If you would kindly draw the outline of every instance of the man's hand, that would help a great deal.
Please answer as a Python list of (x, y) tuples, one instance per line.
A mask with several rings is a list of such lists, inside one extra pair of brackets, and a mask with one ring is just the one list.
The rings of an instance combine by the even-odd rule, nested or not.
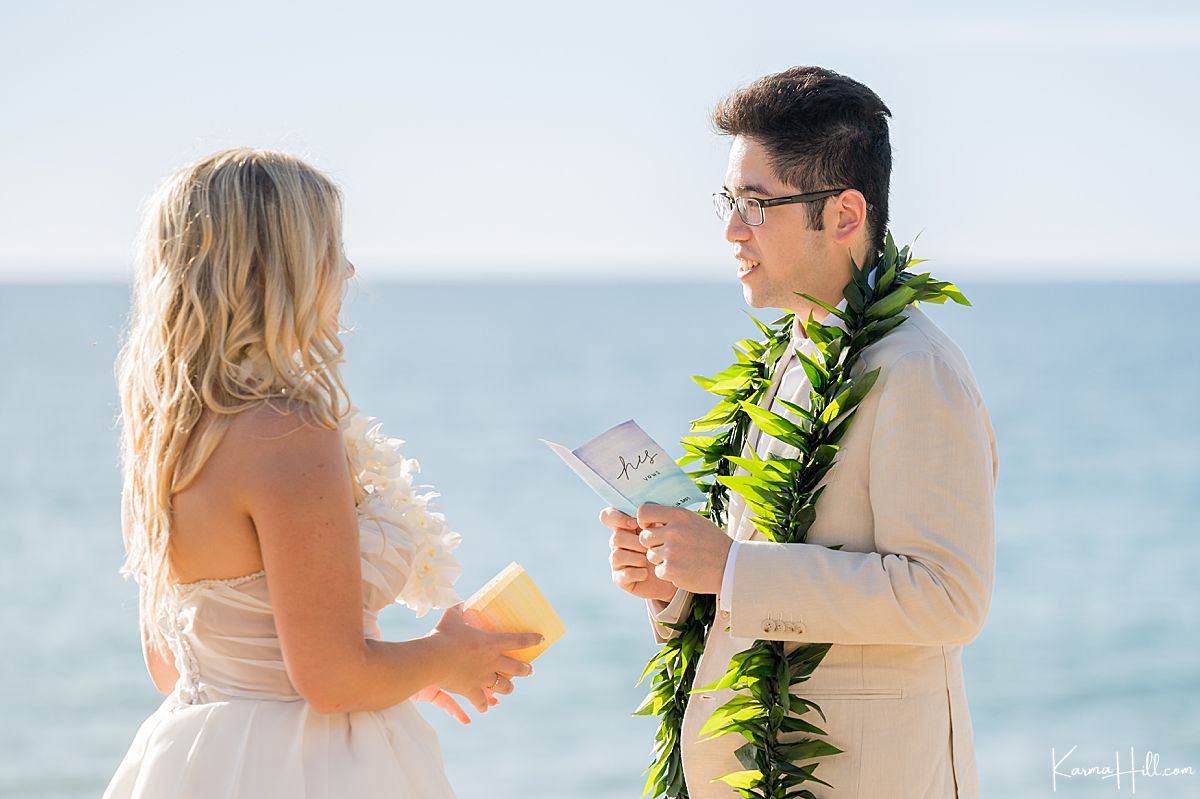
[(645, 557), (654, 567), (654, 575), (680, 588), (699, 594), (715, 594), (719, 593), (732, 540), (725, 531), (704, 517), (685, 509), (652, 504), (642, 504), (638, 510), (637, 524), (643, 529), (638, 538), (647, 549)]
[(636, 597), (661, 601), (665, 603), (670, 601), (676, 592), (676, 587), (669, 582), (656, 576), (653, 571), (654, 566), (646, 559), (646, 548), (640, 541), (638, 535), (641, 531), (636, 519), (611, 507), (603, 510), (599, 520), (613, 531), (610, 540), (610, 564), (613, 582), (620, 588)]

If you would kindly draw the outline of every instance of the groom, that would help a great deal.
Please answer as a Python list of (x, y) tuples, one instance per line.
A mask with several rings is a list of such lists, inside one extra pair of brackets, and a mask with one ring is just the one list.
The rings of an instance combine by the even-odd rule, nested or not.
[[(822, 799), (940, 799), (978, 796), (979, 790), (962, 664), (962, 647), (979, 635), (988, 610), (994, 573), (994, 492), (998, 463), (994, 433), (971, 367), (956, 344), (918, 308), (910, 305), (901, 326), (862, 352), (863, 371), (881, 369), (877, 382), (859, 407), (828, 476), (806, 544), (773, 544), (756, 530), (740, 496), (732, 495), (725, 529), (688, 510), (643, 504), (635, 519), (609, 507), (600, 518), (612, 531), (610, 562), (615, 585), (646, 601), (659, 643), (676, 633), (663, 624), (680, 621), (695, 593), (716, 594), (718, 610), (693, 685), (711, 685), (724, 675), (732, 656), (758, 640), (832, 644), (824, 660), (796, 692), (820, 705), (828, 722), (815, 719), (841, 753), (821, 758), (816, 776), (835, 786), (804, 785)], [(800, 67), (760, 79), (721, 102), (713, 115), (718, 130), (733, 138), (723, 188), (715, 198), (748, 305), (795, 312), (794, 349), (817, 353), (798, 320), (812, 318), (843, 327), (839, 318), (796, 295), (804, 291), (842, 310), (853, 263), (869, 265), (882, 250), (887, 222), (891, 159), (886, 106), (869, 87), (820, 67)], [(733, 752), (745, 740), (736, 733), (701, 742), (698, 733), (713, 711), (734, 695), (726, 688), (691, 695), (682, 730), (684, 772), (691, 799), (726, 799), (738, 794), (716, 778), (742, 768)], [(808, 407), (810, 384), (791, 349), (778, 364), (763, 406), (800, 423), (776, 398)], [(795, 457), (796, 451), (752, 427), (746, 444), (760, 456)], [(758, 201), (789, 198), (763, 207)]]

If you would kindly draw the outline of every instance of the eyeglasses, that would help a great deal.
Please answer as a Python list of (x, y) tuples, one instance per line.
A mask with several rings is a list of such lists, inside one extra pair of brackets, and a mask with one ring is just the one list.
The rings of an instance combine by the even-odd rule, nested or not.
[(839, 194), (849, 188), (839, 188), (760, 200), (756, 198), (746, 197), (734, 198), (724, 191), (712, 194), (716, 215), (726, 222), (730, 217), (735, 206), (742, 221), (747, 225), (756, 226), (763, 224), (765, 218), (764, 209), (771, 206), (811, 202)]

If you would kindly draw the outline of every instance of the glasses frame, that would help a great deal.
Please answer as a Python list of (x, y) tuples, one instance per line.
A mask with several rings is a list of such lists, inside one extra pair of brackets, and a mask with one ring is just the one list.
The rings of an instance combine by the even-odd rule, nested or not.
[[(765, 222), (765, 214), (760, 211), (769, 207), (797, 203), (807, 203), (833, 196), (848, 190), (853, 187), (844, 187), (765, 199), (761, 199), (746, 197), (735, 197), (723, 191), (713, 193), (714, 209), (721, 220), (726, 222), (731, 216), (735, 209), (744, 224), (750, 226), (759, 226)], [(751, 222), (746, 215), (746, 204), (752, 202), (759, 206), (761, 219), (757, 222)], [(728, 199), (729, 215), (723, 215), (716, 203), (718, 197)], [(868, 209), (873, 209), (872, 203), (867, 202)]]

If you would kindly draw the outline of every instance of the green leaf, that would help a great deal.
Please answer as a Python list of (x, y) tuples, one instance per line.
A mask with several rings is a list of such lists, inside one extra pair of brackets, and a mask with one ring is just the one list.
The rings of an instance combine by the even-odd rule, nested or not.
[(735, 347), (739, 348), (756, 360), (759, 358), (766, 348), (765, 344), (754, 339), (748, 338), (736, 342)]
[(846, 298), (848, 307), (856, 314), (862, 314), (866, 300), (858, 285), (853, 280), (847, 284), (842, 294)]
[(822, 389), (829, 375), (824, 366), (818, 363), (805, 353), (797, 353), (797, 358), (801, 363), (808, 377), (813, 388), (818, 391)]
[(743, 375), (728, 378), (714, 383), (705, 389), (711, 393), (727, 395), (733, 393), (744, 390), (756, 380), (752, 375)]
[(749, 769), (730, 773), (718, 778), (714, 782), (719, 780), (736, 789), (747, 789), (755, 787), (761, 783), (763, 776), (759, 770), (755, 769)]
[(834, 787), (829, 783), (816, 777), (813, 773), (819, 764), (814, 763), (806, 766), (797, 766), (789, 762), (781, 760), (776, 760), (771, 763), (774, 770), (781, 772), (790, 777), (794, 777), (799, 779), (784, 779), (789, 784), (797, 784), (809, 780), (814, 781), (831, 788)]
[(655, 692), (651, 692), (643, 701), (635, 711), (631, 715), (637, 716), (658, 715), (666, 704), (665, 700)]
[(758, 768), (757, 758), (760, 751), (760, 747), (750, 740), (737, 749), (734, 754), (740, 764), (747, 770), (754, 770)]
[(784, 760), (795, 762), (796, 761), (824, 757), (840, 753), (845, 751), (827, 742), (816, 739), (807, 739), (797, 742), (775, 746), (775, 753)]
[(743, 695), (737, 695), (732, 699), (716, 709), (702, 727), (698, 734), (701, 739), (707, 739), (705, 736), (718, 737), (723, 733), (722, 728), (730, 721), (747, 721), (756, 718), (766, 712), (766, 708), (752, 697)]
[(743, 401), (740, 406), (756, 426), (769, 435), (778, 437), (782, 435), (806, 435), (806, 431), (802, 428), (784, 417), (748, 401)]
[(971, 304), (962, 292), (954, 284), (946, 284), (942, 289), (942, 293), (960, 305), (971, 306)]
[(874, 385), (880, 372), (878, 368), (870, 372), (844, 381), (843, 387), (833, 401), (828, 405), (819, 418), (820, 424), (829, 425), (842, 414), (856, 407), (869, 392)]
[(868, 307), (865, 314), (865, 318), (870, 321), (890, 316), (903, 310), (913, 299), (916, 295), (916, 291), (908, 286), (901, 286)]
[(776, 396), (774, 400), (784, 407), (784, 408), (811, 423), (814, 420), (812, 414), (805, 408)]
[(723, 402), (716, 405), (709, 413), (702, 417), (691, 421), (690, 425), (693, 432), (701, 432), (719, 427), (732, 422), (736, 414), (737, 405)]
[(743, 311), (750, 319), (765, 337), (769, 339), (772, 337), (773, 331), (766, 325), (747, 311)]
[(783, 720), (780, 726), (780, 731), (787, 733), (801, 732), (809, 734), (823, 736), (828, 735), (825, 731), (799, 718), (792, 716), (787, 716)]
[(763, 460), (756, 457), (749, 458), (733, 456), (726, 456), (725, 460), (737, 466), (742, 468), (752, 476), (771, 484), (783, 484), (787, 482), (789, 476), (786, 470), (777, 465), (777, 461)]
[(826, 310), (830, 313), (844, 321), (849, 322), (849, 318), (845, 312), (830, 305), (826, 302), (806, 293), (799, 292), (795, 292), (796, 294)]
[(872, 342), (880, 339), (904, 321), (909, 317), (902, 315), (898, 315), (870, 323), (864, 328), (864, 332)]
[(659, 650), (654, 656), (652, 656), (638, 679), (636, 684), (640, 685), (647, 677), (661, 665), (669, 650), (664, 648)]
[(749, 500), (756, 500), (763, 503), (772, 503), (775, 499), (775, 489), (758, 478), (751, 475), (739, 475), (733, 476), (717, 475), (716, 480)]
[[(643, 796), (649, 794), (654, 787), (662, 778), (668, 766), (669, 757), (664, 756), (652, 764), (648, 770), (649, 774), (647, 778), (643, 792)], [(659, 795), (657, 791), (655, 795)]]

